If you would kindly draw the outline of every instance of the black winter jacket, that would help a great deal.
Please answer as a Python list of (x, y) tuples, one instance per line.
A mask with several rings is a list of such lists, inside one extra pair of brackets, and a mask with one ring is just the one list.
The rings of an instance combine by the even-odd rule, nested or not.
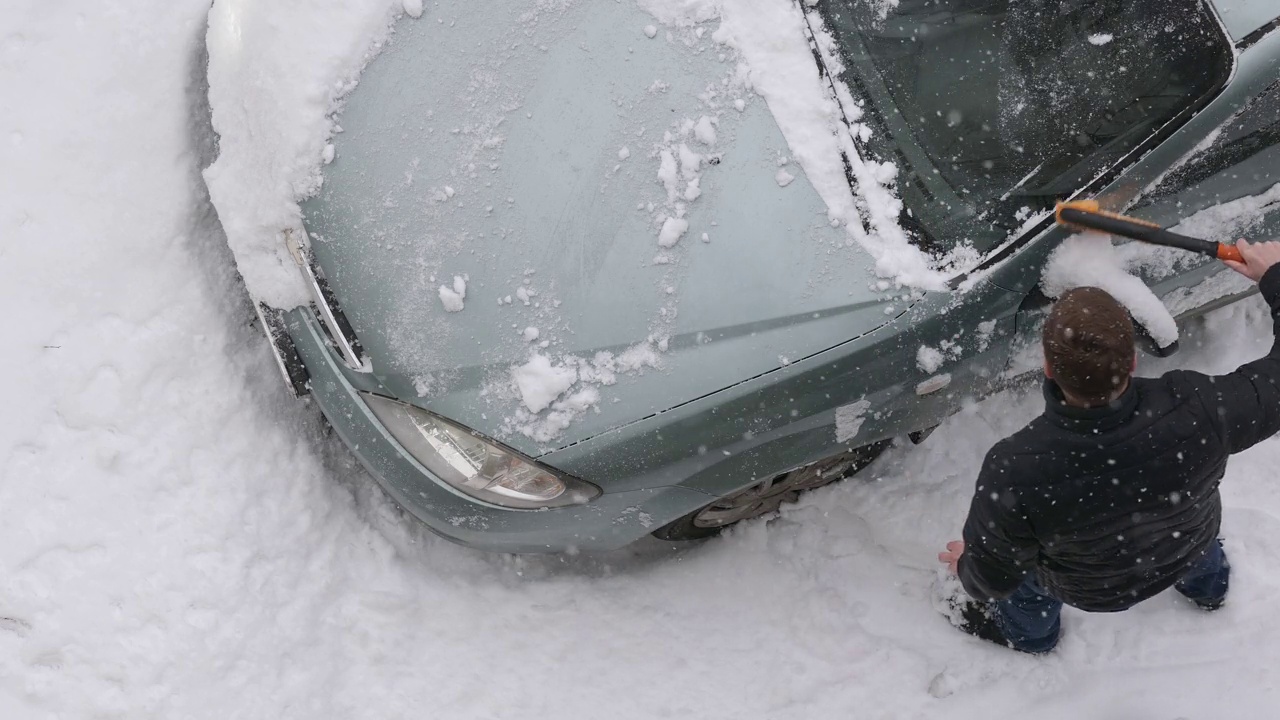
[[(1045, 384), (1046, 412), (989, 451), (979, 476), (963, 534), (965, 549), (959, 563), (959, 576), (968, 594), (982, 600), (1008, 597), (1033, 571), (1049, 593), (1065, 603), (1087, 611), (1121, 611), (1173, 585), (1217, 537), (1222, 516), (1218, 487), (1229, 456), (1280, 432), (1280, 342), (1274, 342), (1270, 354), (1221, 377), (1177, 370), (1155, 379), (1134, 378), (1123, 395), (1106, 407), (1084, 409), (1065, 405), (1060, 391), (1051, 380)], [(1280, 265), (1267, 271), (1259, 290), (1271, 308), (1276, 337), (1280, 338)]]

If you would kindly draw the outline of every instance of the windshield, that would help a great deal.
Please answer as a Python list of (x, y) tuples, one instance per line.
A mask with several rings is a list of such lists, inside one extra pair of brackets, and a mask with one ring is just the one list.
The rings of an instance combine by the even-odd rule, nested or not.
[(836, 39), (845, 67), (840, 76), (863, 105), (861, 121), (872, 131), (863, 147), (879, 160), (895, 163), (904, 207), (902, 225), (926, 249), (943, 252), (966, 242), (982, 253), (1005, 241), (1033, 216), (1084, 187), (1172, 121), (1184, 119), (1223, 84), (1231, 68), (1231, 49), (1215, 18), (1200, 0), (902, 0), (895, 6), (876, 0), (819, 0), (819, 9)]

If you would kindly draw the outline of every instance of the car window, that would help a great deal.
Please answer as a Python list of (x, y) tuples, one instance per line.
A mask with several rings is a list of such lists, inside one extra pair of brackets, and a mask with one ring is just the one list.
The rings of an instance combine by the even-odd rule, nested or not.
[(1246, 105), (1216, 133), (1211, 143), (1169, 173), (1134, 206), (1134, 213), (1165, 225), (1171, 225), (1205, 210), (1233, 203), (1237, 204), (1224, 219), (1223, 231), (1239, 232), (1257, 228), (1265, 237), (1280, 233), (1280, 199), (1271, 199), (1269, 193), (1280, 181), (1280, 80)]
[(1229, 74), (1232, 60), (1229, 41), (1202, 0), (902, 0), (893, 7), (867, 0), (819, 0), (818, 7), (837, 44), (845, 66), (840, 75), (863, 107), (859, 121), (870, 127), (862, 150), (897, 166), (899, 190), (904, 201), (903, 224), (917, 242), (931, 250), (945, 251), (965, 242), (984, 252), (1006, 241), (1032, 215), (1088, 185), (1163, 128), (1183, 119), (1218, 90)]

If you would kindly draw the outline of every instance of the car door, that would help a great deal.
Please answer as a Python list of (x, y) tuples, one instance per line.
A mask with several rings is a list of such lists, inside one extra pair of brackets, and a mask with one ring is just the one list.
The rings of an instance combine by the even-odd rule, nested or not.
[[(1230, 83), (1192, 119), (1102, 188), (1081, 194), (1099, 197), (1108, 208), (1151, 221), (1189, 235), (1222, 241), (1243, 237), (1266, 239), (1280, 234), (1280, 81), (1276, 80), (1280, 64), (1280, 33), (1251, 45), (1241, 43)], [(1176, 319), (1187, 319), (1233, 301), (1254, 291), (1253, 285), (1209, 257), (1117, 239), (1118, 253), (1128, 270), (1144, 280)], [(1039, 364), (1039, 329), (1050, 301), (1038, 289), (1045, 262), (1069, 233), (1062, 228), (1048, 227), (1003, 267), (994, 271), (995, 281), (1007, 287), (1029, 291), (1019, 314), (1010, 375), (1036, 370)], [(1140, 325), (1140, 347), (1150, 354), (1167, 355), (1177, 351), (1177, 345), (1160, 348), (1148, 337), (1143, 338)]]
[[(1186, 161), (1169, 172), (1137, 201), (1129, 213), (1189, 235), (1219, 241), (1231, 241), (1241, 237), (1256, 240), (1280, 237), (1280, 79), (1244, 103), (1243, 107)], [(1253, 291), (1253, 285), (1210, 258), (1158, 248), (1126, 248), (1136, 271), (1150, 285), (1174, 317), (1191, 317)]]

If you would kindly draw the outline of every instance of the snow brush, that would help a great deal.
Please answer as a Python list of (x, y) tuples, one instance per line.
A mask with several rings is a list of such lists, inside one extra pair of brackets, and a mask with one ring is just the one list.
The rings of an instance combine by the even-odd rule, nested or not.
[(1234, 246), (1173, 233), (1151, 222), (1101, 210), (1098, 200), (1079, 200), (1057, 203), (1055, 217), (1058, 224), (1075, 229), (1095, 230), (1149, 243), (1183, 249), (1223, 260), (1244, 262), (1239, 249)]

